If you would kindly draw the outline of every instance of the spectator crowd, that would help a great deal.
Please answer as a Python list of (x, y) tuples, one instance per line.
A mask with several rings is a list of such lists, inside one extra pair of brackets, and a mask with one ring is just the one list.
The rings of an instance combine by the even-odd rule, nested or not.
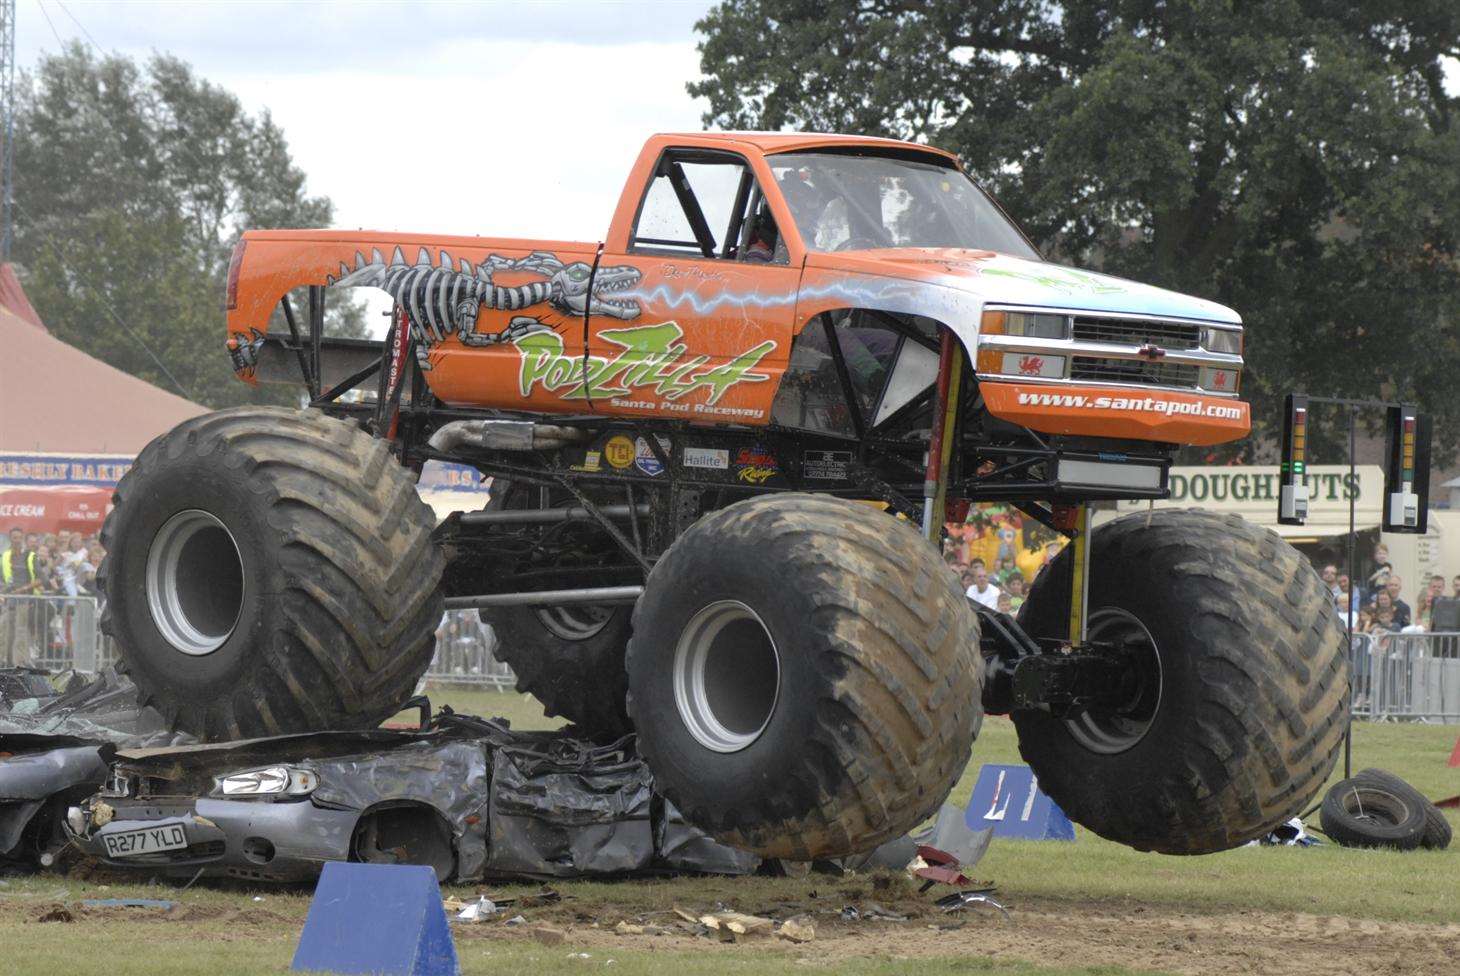
[(1378, 636), (1399, 633), (1453, 632), (1460, 629), (1460, 574), (1447, 582), (1444, 575), (1434, 574), (1423, 579), (1418, 593), (1406, 592), (1405, 581), (1392, 567), (1386, 545), (1376, 545), (1358, 585), (1334, 563), (1321, 566), (1320, 575), (1332, 594), (1336, 614), (1353, 632)]
[(78, 639), (96, 640), (97, 610), (101, 595), (95, 576), (104, 554), (98, 535), (84, 536), (79, 532), (35, 533), (16, 527), (8, 532), (4, 549), (0, 551), (0, 665), (53, 664), (74, 659), (73, 652)]
[(963, 522), (949, 523), (944, 544), (944, 560), (959, 577), (968, 598), (988, 608), (1011, 615), (1016, 614), (1026, 598), (1029, 585), (1038, 574), (1060, 551), (1062, 544), (1052, 532), (1008, 506), (992, 504), (972, 507)]

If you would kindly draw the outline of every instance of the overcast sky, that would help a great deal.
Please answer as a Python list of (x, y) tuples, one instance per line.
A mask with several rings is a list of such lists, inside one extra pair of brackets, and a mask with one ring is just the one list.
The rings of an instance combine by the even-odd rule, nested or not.
[(286, 133), (295, 160), (308, 175), (310, 192), (328, 194), (335, 202), (337, 227), (597, 240), (604, 234), (628, 168), (648, 133), (700, 129), (704, 106), (686, 94), (685, 83), (700, 77), (694, 24), (713, 4), (708, 0), (523, 0), (484, 3), (296, 2), (17, 0), (17, 61), (23, 69), (71, 38), (144, 59), (153, 51), (168, 51), (192, 63), (200, 74), (238, 94), (252, 111), (268, 109)]
[(302, 2), (85, 2), (81, 0), (17, 0), (17, 63), (24, 69), (71, 38), (144, 59), (154, 51), (167, 51), (191, 63), (200, 74), (237, 94), (253, 112), (267, 108), (286, 134), (294, 159), (308, 175), (310, 192), (328, 194), (335, 203), (337, 227), (597, 240), (604, 234), (625, 175), (646, 135), (656, 131), (699, 130), (704, 106), (686, 94), (685, 83), (700, 77), (693, 25), (713, 4), (707, 0), (576, 0), (486, 3)]

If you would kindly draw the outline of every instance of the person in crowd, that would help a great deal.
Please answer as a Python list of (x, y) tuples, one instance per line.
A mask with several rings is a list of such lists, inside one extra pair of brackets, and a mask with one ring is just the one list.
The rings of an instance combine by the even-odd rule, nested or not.
[(1435, 600), (1444, 598), (1444, 578), (1438, 574), (1430, 576), (1425, 589), (1421, 593), (1417, 601), (1413, 622), (1427, 631), (1433, 630), (1433, 612)]
[(1022, 605), (1025, 599), (1027, 586), (1025, 579), (1021, 573), (1015, 573), (1009, 577), (1005, 590), (1009, 595), (1013, 610), (1017, 611)]
[(1328, 588), (1332, 596), (1336, 599), (1339, 595), (1339, 591), (1337, 583), (1338, 573), (1338, 569), (1336, 565), (1330, 563), (1323, 566), (1320, 574), (1324, 583)]
[(1004, 614), (1011, 615), (1014, 611), (1010, 594), (1006, 591), (1000, 591), (997, 599), (996, 606), (997, 611)]
[(1375, 605), (1374, 620), (1370, 633), (1385, 636), (1396, 633), (1401, 629), (1395, 620), (1394, 609), (1392, 605), (1386, 606)]
[(1334, 609), (1345, 628), (1353, 628), (1357, 633), (1358, 616), (1360, 608), (1357, 603), (1350, 599), (1348, 594), (1341, 592), (1334, 602)]
[(1452, 580), (1451, 591), (1451, 596), (1457, 599), (1460, 599), (1460, 575), (1456, 575)]
[(1338, 591), (1335, 595), (1335, 601), (1341, 612), (1355, 613), (1362, 603), (1357, 593), (1352, 592), (1349, 575), (1341, 573), (1338, 577)]
[(980, 560), (972, 569), (973, 583), (966, 591), (966, 596), (971, 600), (991, 609), (997, 609), (998, 599), (1001, 591), (990, 582), (988, 571)]
[[(15, 595), (37, 595), (43, 587), (42, 576), (44, 565), (35, 549), (27, 545), (27, 534), (18, 526), (8, 533), (9, 547), (0, 557), (0, 593)], [(0, 616), (0, 664), (19, 665), (28, 664), (35, 632), (36, 608), (33, 601), (22, 600), (4, 608)]]
[(1393, 569), (1386, 544), (1377, 543), (1372, 551), (1371, 564), (1366, 580), (1365, 588), (1372, 592), (1382, 585), (1383, 580)]
[(1388, 575), (1385, 585), (1385, 589), (1391, 599), (1394, 611), (1394, 617), (1401, 627), (1410, 626), (1412, 619), (1412, 609), (1401, 597), (1402, 579), (1398, 574), (1392, 572)]

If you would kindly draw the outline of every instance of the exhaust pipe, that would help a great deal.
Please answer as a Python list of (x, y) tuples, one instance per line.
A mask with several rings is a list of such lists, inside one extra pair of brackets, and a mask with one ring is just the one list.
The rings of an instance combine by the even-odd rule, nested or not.
[(552, 450), (567, 447), (587, 440), (589, 435), (577, 428), (510, 420), (461, 420), (447, 423), (434, 432), (427, 442), (430, 447), (444, 453), (450, 453), (462, 447), (510, 451)]

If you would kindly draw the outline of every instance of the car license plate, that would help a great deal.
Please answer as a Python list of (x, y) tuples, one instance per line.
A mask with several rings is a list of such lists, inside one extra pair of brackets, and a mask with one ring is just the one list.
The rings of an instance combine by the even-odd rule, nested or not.
[(115, 859), (189, 847), (183, 824), (172, 823), (156, 826), (101, 835), (109, 856)]

